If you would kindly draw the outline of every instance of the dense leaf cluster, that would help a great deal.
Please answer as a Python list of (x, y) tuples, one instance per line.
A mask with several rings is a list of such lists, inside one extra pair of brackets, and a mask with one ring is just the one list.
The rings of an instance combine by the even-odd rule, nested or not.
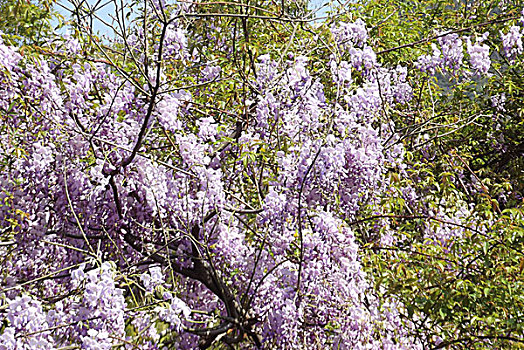
[[(90, 349), (236, 348), (293, 349), (474, 349), (517, 348), (524, 343), (524, 263), (522, 83), (524, 16), (522, 8), (509, 2), (371, 1), (331, 6), (325, 17), (317, 20), (303, 1), (212, 2), (110, 1), (114, 14), (104, 18), (104, 3), (71, 3), (72, 16), (65, 35), (53, 34), (48, 10), (34, 4), (3, 2), (0, 8), (23, 26), (5, 22), (0, 47), (0, 226), (1, 349), (75, 348)], [(100, 23), (114, 34), (105, 37), (96, 34)]]

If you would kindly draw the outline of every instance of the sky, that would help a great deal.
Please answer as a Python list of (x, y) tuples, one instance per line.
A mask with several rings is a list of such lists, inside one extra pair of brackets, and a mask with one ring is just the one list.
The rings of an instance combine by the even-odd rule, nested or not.
[[(58, 12), (67, 19), (70, 18), (75, 7), (74, 8), (73, 2), (86, 4), (90, 9), (95, 9), (98, 16), (103, 20), (109, 23), (112, 23), (111, 15), (114, 15), (115, 11), (115, 6), (113, 1), (109, 0), (74, 0), (70, 1), (66, 0), (58, 0), (55, 7)], [(110, 35), (112, 31), (105, 25), (100, 21), (94, 18), (93, 27), (96, 33), (97, 30), (101, 34)], [(123, 0), (124, 4), (127, 1)]]
[[(113, 0), (74, 0), (70, 1), (66, 0), (57, 0), (56, 10), (67, 19), (70, 17), (74, 7), (72, 3), (74, 2), (87, 4), (88, 8), (97, 8), (97, 14), (105, 21), (111, 23), (112, 21), (110, 15), (113, 15), (115, 11), (115, 6)], [(329, 0), (311, 0), (309, 6), (310, 9), (315, 10), (320, 9), (317, 13), (317, 17), (324, 16), (329, 7), (322, 5), (329, 3)], [(95, 19), (93, 25), (94, 30), (97, 31), (101, 34), (110, 35), (111, 33), (110, 29), (101, 22)], [(127, 0), (121, 0), (125, 4)], [(55, 25), (59, 25), (57, 21)]]

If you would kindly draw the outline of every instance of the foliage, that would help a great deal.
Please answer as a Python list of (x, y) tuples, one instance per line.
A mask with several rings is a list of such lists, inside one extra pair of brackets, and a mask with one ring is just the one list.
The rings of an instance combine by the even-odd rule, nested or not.
[(0, 0), (0, 12), (2, 15), (2, 20), (0, 24), (0, 32), (3, 33), (7, 40), (12, 43), (35, 45), (47, 40), (52, 32), (51, 21), (53, 17), (53, 13), (52, 8), (54, 1), (45, 0), (34, 3), (27, 0)]
[[(0, 349), (24, 349), (76, 347), (88, 349), (133, 348), (343, 349), (516, 348), (524, 344), (523, 316), (524, 222), (522, 210), (521, 87), (523, 8), (503, 2), (369, 1), (336, 8), (322, 21), (312, 18), (305, 2), (115, 2), (112, 21), (102, 17), (102, 4), (77, 3), (69, 34), (59, 37), (34, 26), (0, 42), (0, 78), (5, 88), (0, 92), (0, 190), (2, 323)], [(113, 30), (112, 38), (98, 37), (95, 20)], [(26, 3), (42, 22), (48, 15)], [(39, 49), (18, 49), (16, 43)]]

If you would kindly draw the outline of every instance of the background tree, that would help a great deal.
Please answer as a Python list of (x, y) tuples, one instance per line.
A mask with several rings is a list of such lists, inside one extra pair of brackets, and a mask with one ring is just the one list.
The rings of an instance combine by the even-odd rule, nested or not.
[[(518, 5), (433, 2), (364, 2), (335, 7), (323, 22), (315, 19), (303, 2), (140, 2), (124, 4), (114, 1), (112, 18), (102, 16), (103, 3), (76, 3), (72, 9), (71, 33), (62, 38), (49, 36), (34, 54), (22, 56), (8, 41), (2, 43), (0, 114), (2, 118), (1, 149), (2, 296), (4, 320), (0, 341), (6, 349), (78, 347), (87, 348), (320, 348), (514, 348), (522, 344), (522, 215), (520, 209), (519, 136), (517, 83), (522, 47), (522, 10)], [(96, 21), (114, 32), (110, 38), (98, 36)], [(502, 150), (500, 155), (486, 153), (493, 146)]]
[(514, 290), (521, 284), (522, 240), (522, 174), (521, 169), (522, 154), (519, 150), (521, 117), (520, 108), (520, 61), (522, 25), (522, 5), (509, 3), (451, 2), (421, 2), (407, 6), (402, 3), (375, 4), (370, 2), (362, 13), (370, 14), (370, 23), (381, 23), (375, 29), (379, 57), (384, 64), (403, 62), (410, 65), (414, 99), (408, 108), (386, 110), (386, 118), (394, 120), (403, 143), (408, 151), (408, 172), (404, 174), (391, 173), (398, 185), (397, 197), (382, 208), (394, 209), (394, 213), (382, 211), (388, 219), (379, 218), (381, 230), (402, 233), (393, 246), (374, 243), (369, 244), (372, 268), (380, 274), (377, 283), (390, 285), (392, 294), (405, 293), (403, 299), (410, 315), (418, 310), (426, 314), (419, 326), (436, 339), (435, 348), (518, 348), (522, 331), (522, 295)]
[(0, 12), (3, 18), (0, 24), (0, 30), (4, 36), (4, 40), (9, 40), (10, 43), (33, 45), (40, 44), (49, 37), (52, 32), (52, 27), (51, 23), (54, 15), (53, 10), (54, 1), (47, 1), (33, 2), (26, 0), (2, 0), (0, 3)]

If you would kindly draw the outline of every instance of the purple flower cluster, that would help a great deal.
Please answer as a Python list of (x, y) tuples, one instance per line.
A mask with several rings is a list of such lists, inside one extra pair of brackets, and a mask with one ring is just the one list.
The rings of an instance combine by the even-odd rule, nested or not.
[(461, 66), (463, 58), (463, 43), (461, 39), (458, 34), (455, 33), (439, 37), (438, 42), (440, 46), (442, 54), (442, 59), (441, 63), (442, 67), (446, 67), (450, 69), (455, 70)]
[(368, 31), (365, 22), (361, 19), (357, 19), (354, 23), (342, 22), (335, 25), (331, 28), (331, 31), (340, 50), (346, 50), (354, 46), (363, 46), (368, 39)]
[(221, 67), (220, 66), (206, 65), (202, 70), (202, 77), (201, 79), (203, 82), (212, 81), (216, 79), (220, 76), (221, 71)]
[(82, 297), (74, 297), (56, 303), (55, 307), (47, 312), (43, 310), (41, 302), (28, 295), (18, 296), (8, 302), (8, 309), (6, 319), (9, 325), (0, 336), (0, 349), (10, 350), (19, 349), (46, 349), (58, 347), (62, 344), (76, 344), (81, 345), (83, 349), (110, 349), (119, 342), (116, 340), (125, 338), (124, 325), (124, 315), (125, 303), (121, 289), (115, 287), (111, 265), (105, 262), (101, 267), (84, 274), (84, 265), (72, 274), (71, 284), (77, 288), (81, 288), (83, 292)]
[(415, 66), (423, 72), (426, 72), (431, 75), (434, 75), (436, 70), (441, 64), (441, 52), (434, 43), (432, 46), (432, 55), (424, 55), (420, 56), (415, 64)]
[[(467, 53), (469, 57), (470, 70), (464, 70), (466, 76), (483, 76), (488, 74), (492, 63), (489, 46), (483, 43), (487, 38), (490, 32), (486, 32), (475, 39), (474, 43), (472, 37), (465, 37), (461, 38), (458, 34), (453, 33), (438, 37), (437, 44), (433, 43), (431, 46), (432, 50), (431, 54), (423, 55), (419, 57), (415, 64), (418, 69), (431, 75), (435, 75), (438, 70), (458, 73), (458, 69), (464, 69), (463, 65), (464, 53), (463, 40), (465, 41)], [(502, 52), (511, 63), (515, 62), (516, 58), (524, 52), (522, 41), (523, 30), (521, 25), (512, 25), (505, 34), (501, 29), (500, 34), (502, 45)]]
[(491, 104), (496, 110), (500, 112), (504, 112), (506, 110), (505, 108), (506, 96), (504, 93), (500, 93), (502, 94), (495, 95), (490, 98), (491, 100)]
[[(386, 150), (383, 144), (394, 132), (378, 130), (385, 107), (408, 102), (412, 95), (406, 67), (382, 68), (367, 41), (367, 30), (363, 21), (335, 25), (333, 32), (340, 55), (331, 58), (328, 80), (310, 74), (312, 63), (307, 56), (290, 54), (279, 63), (267, 55), (257, 58), (257, 78), (244, 105), (201, 116), (199, 94), (172, 87), (161, 69), (161, 86), (155, 86), (155, 69), (144, 72), (143, 87), (105, 64), (86, 62), (75, 54), (75, 43), (66, 38), (72, 57), (63, 62), (38, 58), (22, 61), (16, 50), (0, 45), (4, 61), (0, 76), (12, 89), (1, 97), (2, 106), (14, 106), (11, 112), (1, 116), (15, 128), (1, 138), (5, 149), (23, 149), (23, 156), (14, 157), (12, 169), (2, 171), (1, 192), (0, 223), (13, 229), (14, 247), (2, 252), (1, 286), (13, 287), (7, 297), (6, 328), (0, 336), (7, 348), (47, 348), (71, 345), (89, 349), (108, 349), (134, 342), (141, 348), (152, 349), (168, 334), (177, 348), (194, 348), (215, 333), (225, 339), (239, 334), (267, 348), (292, 349), (307, 344), (325, 344), (346, 348), (421, 348), (409, 335), (412, 324), (400, 322), (401, 304), (379, 298), (360, 263), (358, 241), (346, 221), (357, 218), (363, 208), (374, 203), (386, 184), (386, 166), (402, 162), (402, 149)], [(166, 30), (165, 49), (171, 64), (184, 66), (188, 44), (185, 30), (172, 22)], [(452, 44), (460, 39), (452, 37), (440, 42), (447, 58), (442, 64), (455, 67), (461, 59)], [(217, 78), (222, 68), (203, 61), (205, 81)], [(146, 37), (138, 30), (128, 44), (139, 53)], [(43, 276), (54, 276), (39, 284), (29, 282), (23, 294), (16, 286), (23, 281), (36, 281)], [(222, 92), (205, 91), (220, 100)], [(243, 109), (245, 120), (234, 117)]]
[(181, 28), (173, 24), (172, 24), (167, 27), (164, 44), (165, 46), (165, 53), (166, 57), (171, 57), (177, 59), (186, 57), (187, 53), (187, 40), (185, 31)]
[[(263, 202), (263, 212), (257, 217), (257, 225), (272, 253), (263, 252), (258, 258), (259, 265), (253, 277), (259, 290), (251, 291), (255, 313), (265, 317), (260, 332), (274, 348), (297, 348), (307, 339), (308, 344), (335, 344), (342, 348), (355, 348), (369, 341), (377, 348), (391, 346), (396, 342), (400, 342), (399, 348), (418, 348), (403, 332), (397, 307), (391, 307), (390, 313), (381, 314), (380, 301), (371, 296), (369, 282), (360, 265), (355, 237), (342, 219), (356, 216), (362, 204), (372, 201), (370, 194), (380, 188), (384, 172), (385, 157), (381, 139), (370, 123), (379, 115), (383, 103), (403, 103), (411, 98), (411, 89), (407, 81), (407, 70), (402, 67), (391, 70), (380, 67), (371, 59), (364, 85), (359, 87), (353, 86), (352, 69), (361, 69), (362, 63), (354, 65), (332, 57), (330, 64), (333, 81), (342, 95), (338, 101), (328, 101), (324, 95), (325, 87), (310, 76), (306, 58), (296, 57), (282, 78), (269, 72), (277, 63), (263, 56), (257, 68), (266, 74), (260, 75), (257, 84), (261, 89), (257, 107), (257, 129), (278, 128), (283, 138), (290, 146), (275, 152), (279, 170)], [(252, 260), (255, 251), (239, 248), (235, 258), (232, 247), (227, 248), (233, 252), (227, 261), (232, 273), (246, 266), (239, 259)], [(228, 223), (226, 236), (231, 245), (240, 246), (247, 239)], [(379, 323), (392, 321), (380, 340), (373, 340)], [(301, 244), (302, 257), (301, 263), (286, 256)], [(340, 330), (337, 336), (330, 336), (324, 331), (327, 324)], [(249, 275), (244, 277), (237, 275), (238, 284), (249, 284)], [(333, 124), (322, 122), (329, 119), (326, 112), (334, 109)], [(365, 294), (372, 303), (371, 310), (362, 304)], [(260, 133), (260, 137), (268, 139), (270, 135)], [(266, 276), (264, 270), (274, 271)], [(304, 324), (310, 325), (306, 334)]]
[(510, 61), (514, 61), (517, 55), (521, 55), (523, 52), (522, 35), (523, 35), (521, 27), (517, 26), (512, 26), (506, 34), (502, 32), (500, 33), (501, 35), (503, 50), (506, 56)]
[(463, 43), (460, 37), (455, 33), (439, 37), (438, 40), (439, 47), (432, 43), (432, 55), (424, 55), (420, 57), (416, 63), (417, 68), (430, 74), (434, 74), (436, 69), (448, 69), (452, 71), (455, 71), (461, 67), (463, 59)]
[(17, 297), (9, 302), (7, 310), (6, 320), (10, 323), (0, 337), (0, 349), (4, 350), (27, 349), (48, 349), (54, 347), (54, 340), (51, 335), (46, 315), (40, 302), (27, 295)]
[(157, 286), (163, 285), (164, 281), (164, 275), (162, 272), (161, 267), (155, 266), (156, 267), (151, 267), (149, 268), (149, 272), (144, 272), (140, 277), (141, 280), (147, 292), (152, 293)]
[(479, 74), (483, 75), (487, 73), (491, 65), (491, 61), (490, 57), (489, 48), (486, 44), (482, 44), (483, 41), (486, 40), (489, 33), (486, 32), (481, 38), (477, 40), (475, 44), (471, 44), (471, 40), (469, 37), (466, 39), (467, 51), (470, 57), (470, 63), (473, 70)]
[(181, 331), (183, 326), (182, 321), (190, 317), (191, 311), (184, 301), (178, 298), (170, 295), (168, 297), (170, 304), (165, 308), (158, 307), (156, 311), (158, 314), (160, 319), (166, 322), (174, 329), (179, 332)]

